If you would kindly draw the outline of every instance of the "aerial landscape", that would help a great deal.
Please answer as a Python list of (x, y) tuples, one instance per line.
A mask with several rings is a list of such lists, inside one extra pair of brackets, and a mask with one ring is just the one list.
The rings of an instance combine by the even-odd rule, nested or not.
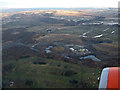
[(116, 8), (50, 8), (52, 9), (46, 8), (40, 8), (32, 9), (34, 8), (29, 9), (25, 8), (26, 9), (7, 9), (3, 10), (2, 15), (2, 67), (3, 81), (2, 79), (3, 88), (98, 88), (100, 75), (103, 68), (108, 67), (116, 66), (120, 66), (118, 62), (119, 59), (118, 54), (118, 9)]

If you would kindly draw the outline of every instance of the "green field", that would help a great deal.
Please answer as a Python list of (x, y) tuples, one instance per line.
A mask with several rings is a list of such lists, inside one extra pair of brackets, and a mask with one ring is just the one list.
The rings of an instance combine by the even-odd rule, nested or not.
[[(85, 88), (89, 87), (90, 88), (97, 88), (98, 86), (98, 79), (97, 81), (98, 76), (100, 76), (101, 69), (99, 68), (93, 68), (77, 64), (69, 63), (62, 61), (49, 59), (43, 58), (39, 58), (39, 59), (36, 57), (29, 57), (31, 58), (27, 58), (16, 60), (18, 61), (12, 60), (11, 60), (3, 64), (3, 68), (4, 66), (6, 70), (3, 74), (3, 80), (4, 78), (3, 84), (5, 88), (8, 87), (9, 87), (9, 83), (10, 81), (14, 82), (14, 86), (13, 84), (12, 88), (18, 87), (19, 88), (25, 87), (38, 88), (74, 88), (74, 87)], [(45, 65), (37, 64), (32, 63), (35, 61), (42, 61), (47, 62)], [(6, 67), (11, 67), (8, 71), (8, 68)]]

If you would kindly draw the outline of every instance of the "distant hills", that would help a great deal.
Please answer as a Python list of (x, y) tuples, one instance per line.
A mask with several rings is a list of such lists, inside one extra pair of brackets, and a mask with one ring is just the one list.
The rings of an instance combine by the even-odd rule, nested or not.
[(89, 8), (10, 8), (2, 9), (2, 13), (12, 13), (24, 11), (29, 11), (42, 10), (79, 10), (90, 9), (100, 10), (104, 9), (102, 10), (107, 9), (118, 9), (116, 8), (93, 8), (89, 7), (91, 8), (87, 7)]

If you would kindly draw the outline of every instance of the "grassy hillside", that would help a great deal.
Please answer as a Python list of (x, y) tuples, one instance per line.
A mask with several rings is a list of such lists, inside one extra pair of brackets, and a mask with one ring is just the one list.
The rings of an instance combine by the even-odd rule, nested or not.
[[(16, 61), (17, 60), (10, 60), (7, 62), (3, 64), (4, 69), (3, 72), (3, 79), (4, 79), (3, 83), (3, 87), (15, 88), (16, 87), (20, 88), (25, 87), (38, 88), (58, 88), (75, 88), (73, 87), (85, 88), (89, 87), (93, 88), (97, 88), (98, 86), (98, 81), (97, 79), (100, 75), (101, 69), (99, 68), (92, 68), (90, 67), (77, 64), (69, 63), (63, 61), (57, 60), (48, 59), (44, 58), (30, 57), (31, 58), (26, 58), (20, 59)], [(13, 86), (10, 87), (10, 82), (14, 82)], [(45, 62), (43, 63), (41, 65), (41, 62)]]

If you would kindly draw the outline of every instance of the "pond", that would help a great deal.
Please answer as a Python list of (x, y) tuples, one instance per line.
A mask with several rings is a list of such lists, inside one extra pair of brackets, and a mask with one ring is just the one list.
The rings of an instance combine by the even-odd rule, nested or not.
[(94, 61), (102, 61), (93, 55), (87, 55), (89, 56), (80, 57), (80, 59), (92, 59)]
[(50, 49), (54, 47), (52, 46), (48, 46), (45, 50), (46, 53), (51, 53), (51, 50)]
[(94, 36), (94, 38), (99, 38), (103, 36), (103, 34), (99, 34), (101, 35)]

